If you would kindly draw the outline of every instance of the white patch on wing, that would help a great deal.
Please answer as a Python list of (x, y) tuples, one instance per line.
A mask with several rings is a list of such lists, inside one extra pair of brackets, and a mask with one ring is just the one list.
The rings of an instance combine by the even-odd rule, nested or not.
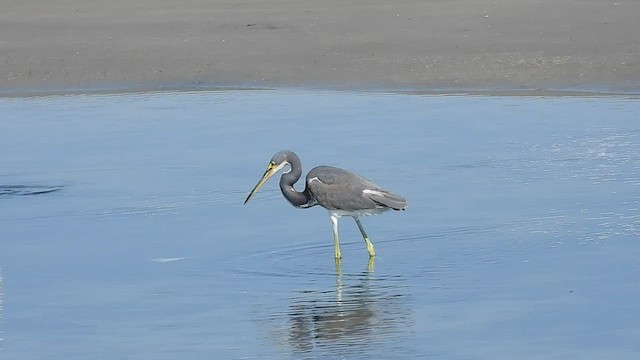
[(366, 190), (361, 191), (365, 194), (371, 194), (380, 196), (384, 196), (384, 193), (381, 192), (377, 190), (364, 189)]

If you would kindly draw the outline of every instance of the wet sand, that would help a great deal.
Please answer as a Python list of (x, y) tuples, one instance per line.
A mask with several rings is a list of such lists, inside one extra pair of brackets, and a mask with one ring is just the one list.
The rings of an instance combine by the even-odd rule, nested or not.
[(359, 0), (346, 2), (333, 0), (312, 2), (279, 0), (251, 1), (223, 0), (158, 1), (140, 0), (102, 2), (76, 0), (44, 2), (33, 0), (10, 0), (0, 15), (0, 89), (7, 92), (29, 89), (144, 88), (194, 86), (292, 86), (346, 89), (508, 89), (638, 91), (640, 82), (640, 28), (637, 17), (640, 12), (640, 2), (567, 0), (561, 1), (500, 1), (478, 0), (438, 1), (405, 0), (401, 1)]

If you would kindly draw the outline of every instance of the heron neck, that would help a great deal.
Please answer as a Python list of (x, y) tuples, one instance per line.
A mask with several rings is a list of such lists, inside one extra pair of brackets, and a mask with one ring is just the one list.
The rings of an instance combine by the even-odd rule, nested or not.
[(290, 166), (290, 170), (281, 176), (279, 184), (284, 197), (294, 206), (301, 207), (310, 203), (311, 198), (306, 190), (302, 192), (297, 192), (293, 186), (300, 178), (302, 173), (302, 167), (300, 159), (297, 156), (288, 158), (288, 161)]

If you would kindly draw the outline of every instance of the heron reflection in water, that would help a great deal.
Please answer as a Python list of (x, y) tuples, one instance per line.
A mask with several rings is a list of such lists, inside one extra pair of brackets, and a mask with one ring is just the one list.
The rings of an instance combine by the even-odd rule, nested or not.
[(393, 342), (405, 338), (412, 324), (411, 310), (408, 297), (403, 288), (404, 278), (393, 276), (375, 276), (373, 269), (374, 258), (370, 258), (365, 271), (343, 275), (339, 264), (336, 269), (336, 282), (335, 287), (320, 289), (299, 291), (293, 296), (287, 312), (288, 322), (286, 329), (276, 337), (287, 342), (295, 352), (320, 354), (326, 351), (330, 352), (332, 357), (355, 358), (361, 357), (370, 350), (374, 351), (384, 341)]
[(374, 183), (356, 174), (340, 168), (328, 166), (319, 166), (312, 169), (306, 176), (305, 189), (301, 192), (296, 191), (293, 186), (300, 178), (302, 174), (302, 165), (298, 156), (293, 152), (284, 150), (275, 154), (267, 166), (265, 173), (247, 197), (244, 203), (246, 204), (268, 179), (287, 166), (290, 168), (282, 174), (279, 184), (284, 197), (294, 206), (298, 208), (308, 208), (318, 204), (328, 210), (333, 227), (334, 249), (334, 255), (337, 260), (341, 258), (338, 233), (338, 221), (341, 216), (349, 216), (354, 219), (363, 237), (370, 257), (375, 257), (375, 250), (360, 221), (359, 217), (363, 215), (373, 215), (389, 210), (405, 210), (407, 206), (406, 200), (402, 197), (385, 190)]

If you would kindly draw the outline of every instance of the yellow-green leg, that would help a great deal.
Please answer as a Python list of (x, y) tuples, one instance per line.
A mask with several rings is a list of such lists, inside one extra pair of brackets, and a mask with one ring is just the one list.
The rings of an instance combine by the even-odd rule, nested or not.
[(369, 239), (358, 217), (354, 217), (354, 219), (365, 241), (370, 258), (375, 256), (375, 251), (374, 247), (372, 243)]
[(330, 217), (333, 226), (334, 248), (334, 258), (337, 259), (341, 259), (341, 255), (339, 242), (338, 231), (338, 216), (332, 214)]

